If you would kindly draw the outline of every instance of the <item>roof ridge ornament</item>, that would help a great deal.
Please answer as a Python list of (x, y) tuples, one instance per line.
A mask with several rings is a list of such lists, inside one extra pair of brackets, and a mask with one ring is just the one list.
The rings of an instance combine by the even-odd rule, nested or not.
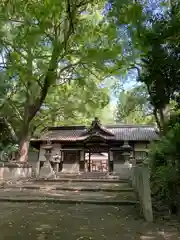
[(95, 124), (102, 125), (99, 118), (97, 117), (95, 117), (91, 124), (91, 126), (94, 126)]
[(100, 133), (101, 136), (101, 133), (99, 131), (99, 130), (105, 133), (104, 134), (104, 135), (113, 136), (115, 135), (108, 129), (104, 126), (102, 124), (99, 118), (97, 117), (95, 117), (90, 126), (87, 130), (88, 131), (84, 134), (99, 135)]

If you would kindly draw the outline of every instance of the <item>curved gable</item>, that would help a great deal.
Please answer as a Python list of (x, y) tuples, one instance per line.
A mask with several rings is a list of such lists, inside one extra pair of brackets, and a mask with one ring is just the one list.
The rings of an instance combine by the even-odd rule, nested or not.
[(92, 121), (91, 126), (87, 129), (88, 130), (81, 135), (84, 136), (97, 135), (106, 136), (106, 137), (111, 136), (109, 137), (115, 136), (110, 130), (106, 128), (101, 124), (99, 119), (97, 118), (96, 118)]

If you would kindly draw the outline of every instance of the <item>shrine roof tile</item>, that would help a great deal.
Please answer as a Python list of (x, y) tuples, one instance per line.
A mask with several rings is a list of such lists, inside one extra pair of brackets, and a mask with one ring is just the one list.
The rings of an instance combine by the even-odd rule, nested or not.
[[(146, 125), (110, 125), (104, 127), (114, 134), (114, 136), (102, 135), (104, 136), (100, 135), (105, 139), (118, 140), (139, 141), (150, 141), (155, 140), (158, 138), (158, 134), (156, 128), (152, 126)], [(64, 125), (64, 127), (55, 127), (47, 129), (47, 131), (41, 136), (39, 140), (44, 141), (48, 140), (55, 141), (73, 141), (84, 140), (88, 138), (90, 136), (85, 134), (87, 131), (87, 127), (86, 129), (83, 125), (82, 129), (80, 126), (76, 127), (71, 126), (71, 128), (67, 127), (67, 129)]]

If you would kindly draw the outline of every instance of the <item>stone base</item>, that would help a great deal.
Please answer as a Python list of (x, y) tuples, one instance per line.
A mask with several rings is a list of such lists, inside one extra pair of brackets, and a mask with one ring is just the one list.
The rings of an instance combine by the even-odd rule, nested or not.
[(27, 163), (15, 162), (8, 162), (2, 163), (1, 161), (0, 166), (0, 180), (13, 180), (26, 179), (31, 178), (32, 174), (32, 166)]
[(44, 162), (44, 164), (41, 168), (39, 172), (39, 178), (48, 179), (56, 178), (56, 175), (52, 167), (51, 166), (50, 162), (49, 161), (45, 161), (47, 162)]

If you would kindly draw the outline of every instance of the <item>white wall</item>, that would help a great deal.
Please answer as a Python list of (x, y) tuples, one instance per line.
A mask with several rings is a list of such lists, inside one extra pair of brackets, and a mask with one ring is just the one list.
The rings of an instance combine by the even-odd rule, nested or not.
[(134, 148), (135, 151), (142, 151), (146, 150), (146, 148), (147, 144), (145, 143), (135, 143)]
[(135, 146), (135, 154), (134, 152), (135, 156), (134, 154), (135, 160), (136, 161), (137, 159), (141, 159), (146, 157), (147, 156), (146, 153), (147, 155), (149, 145), (145, 143), (136, 143)]

